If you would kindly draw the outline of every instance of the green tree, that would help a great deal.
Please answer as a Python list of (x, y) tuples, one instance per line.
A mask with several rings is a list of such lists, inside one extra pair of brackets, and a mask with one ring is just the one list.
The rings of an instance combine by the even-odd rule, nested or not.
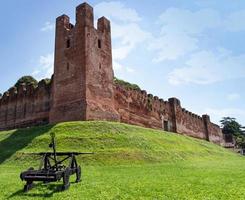
[(27, 84), (25, 85), (32, 84), (37, 85), (38, 81), (34, 78), (31, 76), (24, 76), (22, 77), (16, 82), (14, 86), (17, 87), (18, 87), (22, 84)]
[(227, 117), (225, 117), (220, 121), (222, 125), (222, 132), (225, 134), (231, 134), (235, 136), (238, 135), (240, 135), (242, 131), (242, 126), (237, 122), (235, 118)]
[(241, 148), (245, 148), (245, 136), (244, 127), (242, 127), (242, 125), (237, 122), (235, 118), (227, 117), (225, 117), (220, 121), (222, 126), (222, 130), (223, 134), (230, 135), (232, 135), (235, 140), (237, 146)]

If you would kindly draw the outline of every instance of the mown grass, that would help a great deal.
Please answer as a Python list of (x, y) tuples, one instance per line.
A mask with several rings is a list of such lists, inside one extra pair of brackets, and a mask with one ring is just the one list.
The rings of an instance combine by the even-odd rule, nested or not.
[[(0, 199), (42, 199), (46, 198), (53, 199), (171, 199), (201, 199), (205, 200), (226, 199), (245, 199), (245, 158), (216, 145), (203, 141), (188, 137), (175, 134), (118, 123), (106, 122), (68, 122), (59, 124), (32, 128), (0, 132)], [(37, 167), (39, 163), (36, 156), (29, 153), (51, 150), (47, 148), (50, 138), (49, 132), (55, 132), (57, 140), (57, 147), (59, 151), (64, 151), (95, 152), (95, 154), (86, 156), (79, 156), (78, 159), (83, 167), (83, 181), (78, 184), (72, 184), (69, 190), (63, 192), (59, 191), (61, 182), (46, 185), (42, 184), (37, 184), (35, 188), (28, 193), (22, 193), (24, 183), (19, 180), (19, 173), (30, 166)]]

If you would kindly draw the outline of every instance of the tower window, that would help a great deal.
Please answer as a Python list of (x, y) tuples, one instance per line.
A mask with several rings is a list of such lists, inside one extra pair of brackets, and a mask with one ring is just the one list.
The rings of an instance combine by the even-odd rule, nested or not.
[(69, 66), (70, 68), (69, 63), (67, 63), (67, 67), (66, 65), (67, 69), (68, 72), (69, 70)]
[(99, 38), (98, 43), (98, 48), (101, 48), (101, 40)]
[(70, 40), (69, 38), (66, 42), (66, 48), (70, 48)]

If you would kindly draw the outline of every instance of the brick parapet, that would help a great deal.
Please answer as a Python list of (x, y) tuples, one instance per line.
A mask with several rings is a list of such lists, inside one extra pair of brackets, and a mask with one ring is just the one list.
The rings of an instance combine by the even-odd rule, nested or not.
[(35, 87), (33, 84), (27, 85), (21, 85), (17, 88), (13, 87), (8, 91), (4, 93), (4, 94), (0, 99), (0, 128), (1, 130), (21, 127), (25, 127), (29, 125), (48, 123), (49, 122), (48, 118), (50, 107), (50, 95), (51, 85), (42, 80)]
[[(167, 129), (167, 130), (179, 133), (206, 140), (216, 143), (220, 143), (222, 139), (222, 135), (221, 130), (218, 125), (212, 123), (208, 118), (204, 116), (200, 116), (185, 109), (181, 107), (181, 102), (176, 98), (171, 98), (166, 101), (158, 97), (148, 93), (144, 90), (138, 90), (128, 89), (122, 85), (115, 84), (114, 89), (115, 90), (116, 108), (117, 108), (121, 118), (121, 122), (135, 124), (147, 127), (162, 129), (163, 128)], [(167, 127), (163, 127), (165, 122), (167, 123)], [(205, 124), (207, 124), (208, 129), (205, 128)]]

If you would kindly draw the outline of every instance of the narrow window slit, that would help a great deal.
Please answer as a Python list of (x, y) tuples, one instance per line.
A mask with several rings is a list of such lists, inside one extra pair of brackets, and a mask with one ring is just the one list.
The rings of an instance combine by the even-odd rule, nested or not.
[(70, 48), (70, 40), (69, 38), (66, 42), (66, 48)]
[(98, 48), (101, 48), (101, 40), (99, 38), (98, 43)]

